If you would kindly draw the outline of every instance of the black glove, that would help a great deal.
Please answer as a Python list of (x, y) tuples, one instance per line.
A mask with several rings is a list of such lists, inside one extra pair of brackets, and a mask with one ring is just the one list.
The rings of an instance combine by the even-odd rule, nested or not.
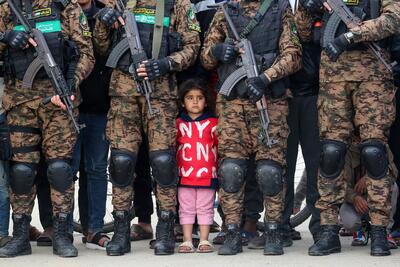
[(111, 27), (118, 19), (121, 15), (118, 11), (112, 8), (105, 7), (107, 8), (102, 8), (98, 13), (98, 15), (97, 15), (100, 22), (109, 27)]
[(252, 78), (248, 78), (246, 81), (247, 89), (247, 93), (249, 97), (249, 100), (254, 103), (260, 100), (266, 91), (270, 82), (267, 77), (263, 74), (262, 74), (257, 77)]
[(164, 58), (156, 60), (154, 59), (148, 60), (148, 62), (144, 63), (148, 79), (152, 81), (164, 75), (170, 71), (171, 66), (168, 58)]
[(218, 60), (224, 63), (228, 63), (234, 60), (238, 55), (238, 49), (233, 45), (226, 43), (218, 43), (211, 48), (211, 52), (214, 57)]
[(7, 30), (4, 34), (2, 39), (0, 40), (4, 43), (7, 44), (11, 47), (15, 49), (26, 49), (24, 48), (28, 45), (29, 35), (25, 32), (23, 31)]
[(320, 0), (300, 0), (301, 5), (306, 9), (312, 13), (314, 14), (317, 13), (321, 13), (323, 5), (323, 2)]
[(75, 77), (71, 78), (70, 78), (66, 80), (66, 82), (70, 91), (70, 93), (74, 94), (76, 91), (76, 81)]
[(336, 37), (333, 41), (329, 43), (325, 49), (326, 52), (330, 60), (335, 62), (338, 58), (347, 48), (350, 44), (350, 43), (347, 39), (344, 34), (339, 35), (341, 36)]

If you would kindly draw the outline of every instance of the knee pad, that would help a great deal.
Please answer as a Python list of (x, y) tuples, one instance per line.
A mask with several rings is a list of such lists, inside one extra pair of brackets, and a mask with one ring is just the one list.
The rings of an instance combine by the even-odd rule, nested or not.
[(50, 185), (56, 190), (62, 193), (63, 193), (69, 188), (70, 188), (73, 183), (73, 172), (70, 164), (67, 160), (58, 159), (49, 161), (47, 170), (47, 174)]
[(10, 174), (10, 186), (13, 192), (18, 195), (30, 193), (32, 189), (36, 175), (36, 164), (17, 162), (13, 162), (11, 163)]
[(388, 171), (388, 158), (386, 148), (384, 144), (376, 140), (372, 140), (361, 144), (361, 164), (365, 167), (368, 174), (372, 179), (379, 180), (385, 177)]
[(344, 167), (345, 161), (345, 157), (347, 149), (346, 144), (342, 142), (331, 140), (322, 140), (322, 151), (320, 165), (320, 172), (321, 176), (327, 179), (333, 179), (337, 178), (340, 174)]
[(236, 159), (228, 158), (223, 160), (219, 167), (218, 173), (219, 179), (221, 186), (226, 192), (231, 193), (235, 193), (239, 191), (244, 184), (245, 180), (248, 163), (248, 161), (244, 159)]
[(110, 179), (113, 185), (120, 187), (125, 187), (132, 184), (134, 179), (134, 174), (137, 157), (136, 154), (123, 151), (115, 149), (112, 149), (111, 153), (109, 170), (110, 174)]
[(149, 153), (150, 162), (153, 176), (157, 183), (162, 187), (167, 187), (176, 186), (178, 181), (178, 169), (176, 160), (176, 156), (174, 151), (170, 149), (166, 150), (152, 151)]
[(256, 173), (256, 178), (262, 192), (265, 196), (269, 196), (271, 197), (275, 196), (281, 192), (283, 188), (283, 169), (280, 164), (272, 160), (261, 160), (257, 162)]

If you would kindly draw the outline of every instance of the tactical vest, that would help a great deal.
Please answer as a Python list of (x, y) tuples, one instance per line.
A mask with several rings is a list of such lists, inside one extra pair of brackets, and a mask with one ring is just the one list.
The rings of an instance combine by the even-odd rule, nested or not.
[[(377, 18), (380, 14), (380, 0), (345, 0), (344, 3), (348, 6), (352, 13), (363, 21)], [(346, 25), (338, 18), (336, 14), (334, 15), (325, 12), (323, 18), (323, 25), (321, 37), (321, 46), (324, 47), (336, 37), (344, 33), (348, 32)], [(362, 44), (356, 44), (350, 46), (347, 50), (362, 50), (367, 48)]]
[[(244, 37), (251, 41), (254, 54), (259, 65), (259, 69), (260, 73), (268, 68), (272, 65), (279, 53), (279, 40), (283, 29), (282, 24), (283, 15), (287, 7), (288, 2), (280, 0), (273, 0), (267, 11), (259, 22), (247, 36)], [(228, 5), (228, 12), (234, 24), (239, 36), (252, 18), (244, 15), (244, 10), (234, 5)], [(236, 70), (239, 66), (235, 63), (221, 64), (218, 69), (219, 81), (217, 88), (220, 88), (227, 77)], [(244, 97), (246, 93), (246, 88), (244, 79), (239, 82), (231, 92), (231, 95), (227, 98), (232, 99), (238, 97)], [(228, 36), (227, 43), (234, 39), (234, 35), (228, 26)]]
[[(135, 15), (136, 20), (139, 32), (140, 39), (144, 50), (145, 50), (148, 59), (152, 59), (152, 46), (155, 18), (156, 6), (144, 6), (142, 7), (137, 7), (132, 11)], [(178, 50), (175, 43), (180, 42), (178, 34), (172, 33), (169, 32), (170, 18), (171, 13), (174, 7), (175, 0), (165, 0), (165, 7), (163, 23), (164, 28), (163, 29), (162, 37), (161, 46), (159, 54), (159, 58), (165, 57)], [(121, 58), (118, 63), (117, 67), (125, 73), (129, 74), (129, 67), (131, 63), (131, 58), (130, 51), (127, 51)], [(123, 30), (117, 32), (117, 42), (113, 42), (115, 46), (121, 39), (125, 37), (125, 33), (124, 34)]]
[[(61, 23), (60, 16), (61, 10), (60, 6), (52, 2), (48, 8), (35, 9), (28, 17), (29, 24), (42, 31), (53, 57), (63, 72), (68, 63), (64, 59), (64, 53), (71, 53), (63, 50), (70, 49), (70, 44), (66, 45), (66, 44), (61, 31)], [(19, 49), (13, 49), (9, 46), (6, 52), (6, 69), (9, 74), (19, 80), (23, 79), (25, 73), (29, 66), (36, 57), (35, 49), (31, 46), (28, 48), (23, 50)], [(22, 25), (19, 24), (16, 16), (12, 16), (13, 22), (14, 30), (24, 30)], [(45, 70), (42, 69), (37, 73), (36, 78), (43, 78), (47, 77)]]

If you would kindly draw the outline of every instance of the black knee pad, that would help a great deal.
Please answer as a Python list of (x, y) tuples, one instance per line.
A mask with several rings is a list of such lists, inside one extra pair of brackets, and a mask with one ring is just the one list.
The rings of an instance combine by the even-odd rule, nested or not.
[(61, 159), (56, 159), (54, 160), (50, 160), (48, 163), (47, 174), (50, 185), (56, 190), (62, 193), (63, 193), (69, 188), (70, 188), (73, 183), (73, 174), (71, 166), (69, 161)]
[(178, 181), (178, 169), (176, 159), (175, 151), (171, 149), (167, 149), (169, 150), (151, 151), (149, 154), (150, 161), (152, 170), (152, 174), (157, 183), (162, 187), (167, 187), (176, 186)]
[(244, 159), (237, 159), (227, 158), (222, 161), (219, 167), (218, 173), (220, 185), (226, 192), (231, 193), (235, 193), (239, 191), (244, 184), (245, 180), (248, 163), (248, 161)]
[(385, 177), (388, 171), (388, 158), (386, 148), (384, 144), (376, 140), (373, 140), (362, 143), (360, 146), (361, 150), (361, 164), (365, 167), (368, 174), (372, 179), (379, 180)]
[(256, 173), (256, 178), (262, 192), (265, 196), (269, 196), (271, 197), (275, 196), (281, 192), (283, 188), (283, 169), (281, 165), (277, 162), (272, 160), (261, 160), (257, 162)]
[(37, 165), (36, 164), (17, 162), (11, 162), (10, 173), (10, 184), (11, 188), (14, 193), (19, 195), (23, 194), (27, 194), (31, 192), (34, 182), (36, 175), (36, 169)]
[(320, 165), (320, 175), (327, 179), (333, 179), (337, 178), (340, 174), (344, 167), (347, 148), (346, 144), (342, 142), (331, 140), (322, 140), (322, 149)]
[(119, 187), (125, 187), (133, 184), (135, 167), (137, 158), (136, 154), (123, 151), (115, 149), (112, 149), (111, 152), (109, 172), (110, 172), (110, 179), (113, 185)]

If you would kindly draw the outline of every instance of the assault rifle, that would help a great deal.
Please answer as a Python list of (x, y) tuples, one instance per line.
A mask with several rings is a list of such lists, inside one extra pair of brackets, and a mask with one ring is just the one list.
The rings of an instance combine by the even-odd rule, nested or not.
[[(326, 44), (333, 40), (337, 28), (340, 21), (343, 21), (348, 29), (358, 26), (362, 23), (361, 19), (351, 12), (351, 11), (342, 0), (324, 0), (323, 4), (326, 9), (331, 13), (337, 16), (339, 20), (332, 20), (332, 25), (329, 25), (329, 20), (326, 26), (326, 34), (324, 34), (324, 43)], [(388, 61), (385, 57), (384, 53), (382, 51), (381, 47), (375, 42), (364, 42), (365, 45), (372, 51), (376, 58), (380, 60), (389, 71), (392, 72), (392, 68), (398, 63), (396, 62), (388, 63)]]
[(146, 54), (141, 43), (139, 32), (136, 20), (134, 15), (125, 5), (122, 0), (116, 0), (116, 6), (117, 10), (123, 14), (123, 18), (125, 22), (123, 26), (126, 35), (112, 50), (106, 63), (106, 66), (113, 68), (116, 68), (120, 58), (124, 55), (127, 50), (129, 50), (132, 59), (132, 63), (129, 68), (129, 71), (133, 78), (136, 84), (136, 87), (139, 93), (144, 94), (148, 107), (149, 115), (153, 116), (154, 112), (151, 105), (150, 98), (153, 88), (150, 81), (142, 79), (137, 75), (136, 70), (137, 66), (143, 61), (148, 59)]
[[(237, 41), (237, 47), (245, 52), (240, 54), (241, 60), (241, 67), (228, 76), (226, 80), (223, 83), (219, 91), (220, 94), (227, 96), (229, 96), (232, 90), (238, 82), (245, 78), (250, 78), (257, 77), (259, 73), (254, 53), (252, 47), (251, 43), (248, 39), (240, 37), (225, 7), (226, 1), (219, 3), (215, 5), (210, 5), (207, 7), (213, 8), (220, 7), (224, 14), (226, 20), (234, 36), (235, 41)], [(269, 138), (268, 129), (270, 121), (269, 116), (267, 110), (267, 102), (264, 95), (260, 100), (256, 102), (257, 109), (259, 113), (262, 129), (258, 137), (259, 140), (264, 144), (269, 147), (270, 147), (277, 142)]]
[[(72, 93), (66, 81), (60, 68), (55, 61), (48, 46), (43, 33), (39, 30), (32, 27), (26, 18), (12, 0), (7, 0), (9, 6), (13, 13), (17, 16), (18, 20), (25, 29), (25, 30), (36, 43), (35, 49), (37, 54), (37, 56), (30, 65), (24, 75), (22, 85), (28, 88), (32, 88), (33, 81), (39, 70), (43, 67), (52, 84), (55, 94), (60, 96), (61, 100), (65, 104), (67, 112), (72, 121), (76, 131), (79, 133), (81, 129), (85, 127), (85, 125), (77, 123), (73, 113), (73, 104), (70, 98)], [(42, 102), (46, 103), (50, 102), (50, 97)]]

